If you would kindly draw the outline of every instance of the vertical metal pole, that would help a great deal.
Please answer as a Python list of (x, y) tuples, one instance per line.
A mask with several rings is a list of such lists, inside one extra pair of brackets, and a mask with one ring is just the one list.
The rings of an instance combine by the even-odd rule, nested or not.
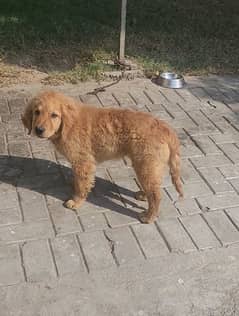
[(126, 14), (127, 0), (122, 0), (121, 13), (121, 23), (120, 40), (120, 46), (119, 59), (120, 61), (124, 61), (125, 59), (125, 43), (126, 19)]

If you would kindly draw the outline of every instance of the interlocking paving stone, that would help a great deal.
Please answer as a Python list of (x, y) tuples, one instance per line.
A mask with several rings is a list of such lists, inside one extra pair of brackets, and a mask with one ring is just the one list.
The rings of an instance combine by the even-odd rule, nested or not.
[(138, 216), (135, 210), (129, 209), (124, 208), (126, 207), (120, 206), (119, 205), (118, 210), (109, 212), (106, 212), (105, 215), (107, 219), (108, 223), (110, 227), (114, 228), (122, 226), (134, 224), (139, 222)]
[(210, 186), (213, 190), (215, 194), (219, 194), (225, 192), (232, 192), (234, 191), (233, 187), (229, 184), (217, 168), (211, 167), (213, 168), (206, 168), (200, 169), (200, 172), (204, 178), (209, 184)]
[(8, 104), (11, 111), (11, 113), (22, 113), (26, 105), (26, 100), (23, 95), (23, 97), (12, 98), (8, 99)]
[(17, 208), (12, 208), (0, 209), (0, 226), (3, 225), (16, 224), (21, 222), (22, 218), (21, 214), (20, 207), (15, 207)]
[(113, 95), (118, 102), (121, 107), (136, 108), (135, 102), (133, 100), (128, 93), (123, 93), (119, 91), (117, 91), (113, 93)]
[(186, 216), (181, 218), (181, 220), (185, 228), (188, 232), (199, 249), (203, 249), (212, 248), (220, 246), (219, 242), (215, 236), (206, 223), (200, 215), (196, 214), (197, 215)]
[(195, 167), (199, 169), (201, 168), (214, 167), (219, 167), (233, 164), (231, 162), (226, 156), (222, 155), (211, 155), (209, 156), (201, 157), (191, 158), (191, 160)]
[(29, 143), (25, 142), (17, 143), (9, 143), (9, 151), (12, 156), (25, 157), (31, 157), (30, 149), (28, 144)]
[(220, 147), (227, 157), (233, 161), (234, 164), (239, 163), (239, 148), (238, 148), (233, 144), (229, 144), (230, 143), (226, 144), (221, 144), (219, 145)]
[[(208, 186), (205, 182), (201, 181), (201, 182), (192, 183), (184, 184), (183, 186), (184, 194), (184, 198), (193, 198), (205, 195), (212, 195), (212, 192)], [(178, 199), (178, 194), (174, 187), (168, 187), (166, 189), (169, 194), (174, 201)]]
[(151, 90), (147, 89), (149, 90), (145, 90), (145, 93), (146, 95), (152, 103), (159, 104), (161, 104), (163, 102), (167, 102), (164, 96), (158, 91)]
[(121, 265), (126, 263), (143, 259), (143, 256), (131, 231), (130, 231), (129, 227), (121, 227), (119, 228), (106, 230), (105, 232), (106, 238), (110, 240), (111, 243), (112, 241), (112, 248), (113, 246), (112, 252), (115, 256), (118, 264)]
[(33, 154), (33, 157), (36, 158), (35, 162), (38, 175), (39, 174), (44, 174), (55, 173), (59, 172), (59, 166), (56, 162), (53, 152), (47, 152), (43, 151), (45, 152), (37, 152)]
[(181, 165), (181, 176), (185, 184), (189, 183), (198, 182), (202, 181), (202, 179), (199, 174), (193, 166), (188, 160), (184, 159), (183, 158)]
[(217, 236), (220, 240), (223, 245), (226, 246), (236, 242), (239, 242), (239, 232), (229, 219), (225, 214), (223, 211), (218, 211), (216, 212), (209, 212), (205, 214), (204, 215), (206, 220)]
[(96, 95), (89, 94), (85, 94), (80, 96), (81, 101), (87, 104), (97, 106), (101, 106), (101, 104), (99, 100)]
[(237, 192), (239, 193), (239, 179), (238, 178), (236, 179), (231, 179), (230, 182)]
[(75, 232), (80, 232), (83, 230), (82, 229), (76, 215), (76, 212), (72, 210), (65, 208), (62, 204), (62, 202), (54, 202), (56, 203), (49, 204), (48, 207), (56, 232), (57, 235), (65, 234)]
[(39, 240), (35, 241), (27, 242), (22, 245), (23, 261), (26, 272), (27, 280), (30, 282), (47, 281), (52, 278), (56, 278), (56, 272), (49, 244), (47, 240)]
[(1, 198), (0, 210), (10, 209), (18, 208), (19, 206), (19, 202), (17, 193), (14, 189), (14, 191), (8, 191), (6, 192), (0, 191), (0, 200)]
[(93, 231), (102, 230), (108, 227), (106, 220), (103, 214), (101, 213), (96, 213), (92, 214), (92, 213), (87, 214), (87, 213), (79, 216), (83, 227), (83, 230), (87, 232), (88, 231)]
[(80, 243), (82, 247), (84, 255), (90, 271), (93, 270), (98, 270), (108, 268), (116, 265), (112, 255), (112, 243), (108, 240), (106, 238), (103, 232), (101, 231), (96, 231), (98, 232), (81, 233), (79, 236)]
[(226, 166), (223, 166), (219, 168), (219, 169), (226, 179), (230, 179), (239, 178), (239, 165), (230, 165)]
[(10, 245), (8, 246), (0, 246), (0, 286), (4, 286), (16, 284), (24, 281), (24, 276), (23, 271), (21, 265), (20, 253), (18, 245)]
[(179, 219), (172, 218), (167, 220), (161, 220), (163, 221), (158, 220), (157, 223), (161, 232), (163, 233), (164, 237), (167, 241), (171, 250), (171, 251), (176, 252), (184, 252), (184, 253), (196, 250), (196, 248), (192, 241), (178, 220)]
[(1, 97), (0, 100), (0, 115), (5, 114), (9, 114), (9, 110), (8, 105), (7, 98)]
[(152, 104), (149, 99), (143, 92), (142, 89), (137, 89), (133, 88), (135, 89), (131, 89), (129, 93), (130, 93), (131, 96), (134, 100), (137, 105), (141, 107), (143, 105), (148, 105)]
[(229, 217), (230, 217), (232, 221), (237, 227), (239, 230), (239, 207), (233, 207), (235, 208), (231, 208), (225, 209), (225, 211)]
[(190, 158), (203, 156), (203, 154), (201, 150), (195, 145), (182, 145), (181, 148), (181, 154), (182, 158)]
[(194, 136), (193, 138), (196, 143), (200, 149), (201, 149), (203, 153), (207, 155), (216, 154), (222, 154), (222, 152), (220, 150), (212, 140), (207, 136)]
[(48, 218), (48, 213), (44, 196), (39, 193), (26, 189), (20, 188), (18, 190), (20, 198), (20, 200), (23, 212), (24, 221), (33, 221), (41, 219)]
[(186, 216), (184, 215), (189, 215), (197, 213), (201, 213), (201, 210), (198, 205), (195, 199), (183, 199), (183, 200), (175, 202), (175, 206), (179, 211), (181, 215)]
[(106, 91), (107, 92), (101, 92), (98, 96), (98, 97), (105, 108), (106, 107), (118, 107), (118, 103), (114, 97), (113, 98), (112, 94)]
[(151, 258), (159, 256), (162, 256), (169, 253), (169, 251), (164, 240), (156, 228), (157, 227), (153, 224), (143, 225), (144, 224), (141, 224), (137, 225), (133, 225), (132, 228), (142, 248), (144, 254), (147, 258)]
[(202, 197), (198, 197), (197, 199), (200, 205), (203, 210), (213, 211), (219, 209), (227, 208), (230, 207), (234, 207), (239, 205), (239, 195), (235, 193), (231, 192), (226, 193), (228, 194), (215, 195)]
[(76, 239), (76, 236), (72, 235), (66, 235), (68, 236), (59, 237), (52, 239), (51, 242), (52, 247), (55, 259), (58, 272), (60, 276), (66, 275), (67, 274), (86, 271), (86, 269), (83, 260), (81, 252), (80, 254), (80, 249)]
[(38, 220), (40, 221), (8, 225), (9, 226), (4, 226), (0, 227), (0, 245), (8, 243), (18, 242), (28, 240), (34, 240), (44, 238), (49, 238), (54, 236), (54, 232), (51, 224), (49, 220)]

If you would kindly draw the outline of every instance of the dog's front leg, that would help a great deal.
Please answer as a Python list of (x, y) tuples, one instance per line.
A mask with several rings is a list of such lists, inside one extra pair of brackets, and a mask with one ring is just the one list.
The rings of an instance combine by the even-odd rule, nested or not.
[(66, 201), (65, 204), (66, 207), (72, 209), (78, 209), (84, 201), (86, 198), (92, 187), (94, 183), (95, 164), (91, 162), (87, 161), (85, 161), (74, 165), (73, 164), (74, 182), (74, 193), (73, 198)]

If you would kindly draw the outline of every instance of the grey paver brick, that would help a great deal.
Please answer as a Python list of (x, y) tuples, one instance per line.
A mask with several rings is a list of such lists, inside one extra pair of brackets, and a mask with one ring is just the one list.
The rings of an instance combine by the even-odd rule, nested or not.
[(216, 126), (212, 125), (200, 125), (202, 126), (190, 127), (192, 126), (187, 127), (187, 125), (185, 128), (189, 134), (190, 136), (194, 136), (207, 135), (217, 134), (219, 133), (219, 129)]
[(8, 99), (8, 103), (11, 111), (11, 113), (22, 113), (26, 105), (26, 99), (23, 97), (19, 97), (15, 98), (12, 98)]
[[(184, 184), (183, 188), (184, 190), (184, 197), (187, 198), (193, 198), (206, 195), (212, 195), (212, 192), (205, 182), (201, 181), (201, 182), (192, 183)], [(171, 197), (174, 201), (178, 199), (178, 194), (176, 190), (172, 187), (168, 187), (170, 188), (166, 188)]]
[(83, 227), (84, 231), (91, 231), (102, 230), (108, 227), (106, 220), (103, 214), (101, 213), (89, 213), (87, 214), (83, 214), (79, 216)]
[(145, 256), (148, 258), (154, 258), (152, 257), (162, 256), (169, 253), (169, 251), (164, 240), (156, 228), (154, 224), (150, 224), (146, 225), (138, 224), (140, 225), (133, 225), (132, 228), (141, 246)]
[(201, 149), (203, 153), (207, 155), (216, 154), (222, 154), (222, 152), (220, 150), (212, 140), (207, 136), (194, 136), (193, 138), (196, 143), (200, 149)]
[(203, 153), (202, 152), (197, 146), (193, 145), (182, 145), (181, 148), (181, 154), (182, 158), (190, 158), (203, 156)]
[(57, 163), (56, 162), (53, 152), (49, 152), (43, 151), (45, 152), (37, 152), (33, 154), (33, 157), (37, 159), (35, 161), (37, 172), (37, 174), (44, 174), (55, 173), (59, 172), (59, 167)]
[(60, 276), (66, 275), (67, 274), (86, 271), (86, 269), (83, 262), (82, 254), (80, 253), (80, 249), (78, 244), (74, 235), (68, 235), (66, 236), (58, 237), (51, 240), (51, 243), (55, 259), (58, 272)]
[(56, 272), (49, 244), (47, 240), (39, 240), (35, 241), (27, 242), (22, 245), (23, 260), (26, 272), (27, 280), (28, 281), (32, 282), (47, 281), (52, 278), (56, 278)]
[(196, 248), (192, 241), (180, 223), (177, 219), (171, 218), (171, 219), (159, 221), (158, 219), (157, 223), (158, 225), (160, 230), (163, 234), (168, 243), (171, 250), (171, 251), (176, 252), (187, 252), (194, 251)]
[(105, 233), (107, 238), (112, 242), (113, 252), (119, 265), (126, 264), (126, 263), (139, 260), (143, 258), (143, 256), (132, 233), (129, 228), (130, 227), (121, 227), (119, 228), (106, 230)]
[(239, 165), (229, 165), (227, 166), (223, 166), (219, 168), (220, 172), (223, 174), (226, 179), (230, 179), (239, 178)]
[(217, 236), (220, 240), (222, 244), (226, 246), (227, 245), (237, 242), (239, 242), (239, 232), (228, 218), (223, 211), (216, 211), (218, 212), (213, 212), (207, 213), (204, 215), (206, 220)]
[(209, 184), (210, 186), (213, 190), (215, 194), (219, 194), (225, 192), (232, 192), (234, 191), (233, 188), (226, 180), (217, 168), (213, 167), (211, 168), (204, 168), (200, 169), (200, 172), (204, 178)]
[(201, 111), (197, 110), (198, 111), (189, 111), (187, 112), (188, 114), (194, 122), (195, 122), (201, 127), (214, 128), (214, 125), (212, 123)]
[(141, 109), (142, 105), (148, 105), (152, 104), (147, 96), (143, 93), (142, 89), (138, 89), (134, 88), (135, 89), (131, 89), (130, 92), (131, 97), (132, 97), (137, 105), (137, 107), (138, 105)]
[(239, 148), (238, 148), (233, 144), (231, 144), (227, 143), (229, 144), (221, 144), (219, 145), (222, 150), (228, 158), (229, 157), (233, 162), (234, 163), (239, 163)]
[(10, 143), (9, 146), (9, 151), (12, 156), (25, 157), (31, 157), (30, 149), (27, 143), (27, 142), (21, 142), (16, 143)]
[(189, 215), (197, 213), (201, 213), (201, 210), (195, 200), (196, 199), (184, 199), (180, 201), (177, 201), (175, 204), (175, 206), (179, 211), (181, 215), (186, 216), (184, 215)]
[(19, 207), (14, 207), (16, 208), (12, 208), (0, 209), (0, 226), (2, 225), (15, 224), (20, 223), (22, 219), (21, 212)]
[(127, 92), (115, 91), (113, 94), (113, 95), (120, 105), (121, 107), (136, 108), (135, 102), (134, 102), (132, 98)]
[(0, 100), (0, 115), (5, 114), (9, 114), (9, 110), (8, 105), (7, 98), (1, 97)]
[(112, 94), (106, 91), (107, 92), (102, 92), (98, 95), (98, 99), (99, 98), (101, 102), (104, 107), (118, 107), (118, 103), (112, 95)]
[(75, 232), (80, 232), (83, 230), (82, 229), (78, 220), (75, 212), (72, 210), (65, 208), (62, 204), (62, 202), (54, 202), (56, 203), (49, 204), (48, 207), (56, 232), (57, 235), (65, 234)]
[(33, 221), (41, 219), (48, 218), (48, 213), (44, 196), (37, 192), (32, 191), (27, 189), (19, 188), (18, 190), (20, 198), (20, 200), (23, 212), (24, 221)]
[(239, 193), (239, 179), (237, 178), (235, 179), (231, 179), (230, 182), (237, 192)]
[(210, 135), (210, 136), (216, 144), (232, 143), (236, 143), (234, 142), (238, 141), (239, 135), (239, 133), (235, 131), (233, 132), (229, 131), (231, 132), (228, 132), (221, 134)]
[(159, 215), (160, 219), (174, 218), (179, 216), (179, 214), (177, 210), (174, 205), (174, 204), (169, 198), (167, 194), (163, 191), (161, 193), (162, 198), (160, 204), (159, 211)]
[(197, 199), (203, 211), (204, 210), (213, 211), (219, 209), (227, 208), (230, 207), (234, 207), (239, 205), (239, 195), (236, 195), (238, 194), (231, 192), (226, 193), (228, 194), (215, 195), (202, 197), (198, 197)]
[(105, 213), (109, 226), (113, 228), (117, 227), (124, 226), (140, 222), (139, 221), (137, 214), (139, 213), (134, 210), (119, 206), (119, 210), (108, 212)]
[(189, 183), (198, 182), (202, 181), (202, 179), (199, 174), (190, 162), (189, 160), (183, 159), (181, 165), (181, 174), (183, 181), (185, 184)]
[(233, 208), (229, 208), (225, 210), (225, 211), (229, 217), (230, 217), (232, 221), (237, 227), (239, 230), (239, 207), (235, 207)]
[(111, 245), (110, 241), (107, 240), (102, 231), (98, 231), (94, 232), (84, 233), (79, 234), (79, 237), (80, 243), (82, 247), (84, 255), (90, 271), (93, 270), (98, 270), (115, 266), (115, 262), (111, 253), (112, 251)]
[(226, 156), (222, 155), (212, 155), (208, 156), (202, 157), (191, 158), (191, 160), (195, 167), (199, 169), (201, 168), (214, 167), (219, 167), (229, 165), (231, 165), (231, 162)]
[(0, 227), (0, 245), (8, 243), (18, 242), (28, 240), (34, 240), (44, 238), (49, 238), (54, 236), (54, 232), (51, 223), (47, 220), (40, 220), (36, 222), (30, 222), (17, 224), (13, 224), (6, 226), (4, 226)]
[(23, 271), (21, 265), (20, 253), (18, 245), (11, 245), (7, 246), (1, 246), (0, 249), (0, 286), (4, 286), (16, 284), (24, 281), (24, 276)]
[(159, 91), (157, 91), (149, 89), (144, 91), (145, 93), (145, 94), (153, 104), (161, 104), (163, 102), (167, 102), (165, 98)]
[(192, 238), (199, 249), (203, 249), (212, 248), (219, 246), (220, 244), (219, 242), (204, 220), (200, 215), (196, 214), (197, 215), (186, 216), (181, 218), (181, 220), (185, 228), (188, 232)]
[(87, 104), (97, 106), (101, 106), (101, 104), (99, 100), (96, 95), (88, 94), (83, 94), (85, 95), (81, 95), (80, 98), (82, 101), (83, 102)]
[(10, 209), (18, 208), (19, 206), (18, 196), (16, 191), (15, 190), (13, 191), (8, 191), (6, 192), (0, 191), (0, 197), (1, 201), (0, 208), (1, 209), (3, 210), (12, 208)]

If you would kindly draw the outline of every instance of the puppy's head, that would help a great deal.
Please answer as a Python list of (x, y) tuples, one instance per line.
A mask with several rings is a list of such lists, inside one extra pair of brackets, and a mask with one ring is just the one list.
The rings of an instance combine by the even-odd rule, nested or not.
[(31, 100), (28, 105), (22, 117), (22, 121), (24, 125), (28, 130), (28, 134), (32, 133), (37, 136), (41, 138), (50, 138), (55, 135), (61, 130), (63, 122), (63, 117), (66, 112), (66, 108), (69, 107), (70, 99), (59, 93), (51, 91), (47, 91), (40, 94)]

